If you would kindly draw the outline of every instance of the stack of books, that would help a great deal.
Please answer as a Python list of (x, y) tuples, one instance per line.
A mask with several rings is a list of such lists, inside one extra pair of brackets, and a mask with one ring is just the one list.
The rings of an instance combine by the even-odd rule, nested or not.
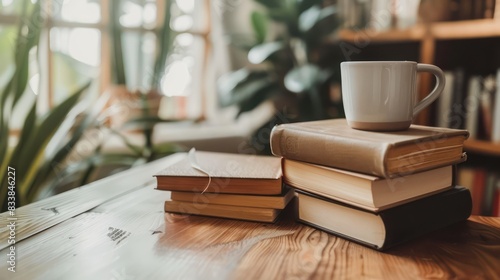
[(283, 172), (284, 182), (295, 189), (297, 196), (297, 217), (298, 221), (368, 246), (382, 250), (430, 232), (467, 219), (471, 212), (472, 204), (469, 190), (454, 184), (454, 169), (455, 165), (466, 160), (466, 156), (463, 152), (463, 143), (468, 137), (468, 131), (412, 125), (408, 130), (395, 132), (373, 132), (350, 129), (345, 119), (329, 120), (278, 125), (271, 132), (271, 148), (274, 155), (283, 157)]
[(295, 195), (291, 188), (284, 188), (282, 182), (281, 159), (270, 156), (263, 156), (206, 152), (201, 151), (197, 152), (192, 151), (178, 162), (162, 170), (155, 175), (157, 179), (157, 189), (171, 191), (171, 198), (165, 202), (164, 208), (167, 212), (208, 216), (265, 222), (274, 222), (280, 213)]

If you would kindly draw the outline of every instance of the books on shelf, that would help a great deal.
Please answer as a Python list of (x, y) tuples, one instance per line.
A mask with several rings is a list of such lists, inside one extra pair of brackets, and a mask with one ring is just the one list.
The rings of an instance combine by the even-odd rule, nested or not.
[(492, 139), (490, 139), (494, 142), (500, 142), (500, 69), (498, 69), (496, 75), (496, 85), (494, 101), (493, 110), (492, 132)]
[(458, 169), (458, 179), (457, 177), (458, 184), (467, 188), (471, 191), (473, 206), (472, 213), (473, 215), (496, 216), (500, 216), (498, 209), (498, 201), (500, 198), (500, 177), (496, 171), (478, 167), (465, 166)]
[(413, 125), (407, 130), (392, 132), (374, 132), (351, 129), (344, 118), (319, 121), (276, 125), (271, 132), (271, 149), (273, 154), (289, 159), (307, 162), (386, 178), (390, 178), (432, 169), (461, 162), (466, 159), (463, 149), (463, 143), (468, 136), (468, 132), (463, 130)]
[(282, 211), (294, 196), (293, 189), (282, 187), (281, 159), (276, 157), (208, 152), (196, 152), (192, 150), (176, 163), (158, 172), (155, 176), (157, 180), (157, 189), (171, 191), (170, 199), (164, 202), (164, 208), (165, 212), (206, 216), (264, 222), (274, 222)]
[(372, 247), (378, 250), (384, 250), (393, 246), (418, 237), (430, 232), (467, 219), (471, 213), (472, 204), (469, 190), (462, 187), (454, 187), (453, 189), (404, 204), (376, 213), (362, 209), (314, 194), (297, 190), (298, 201), (297, 216), (299, 221), (350, 240)]
[(391, 179), (382, 178), (371, 175), (367, 175), (329, 167), (291, 160), (283, 159), (283, 171), (285, 183), (293, 186), (298, 189), (316, 194), (361, 208), (376, 212), (418, 199), (442, 191), (452, 188), (453, 180), (453, 166), (447, 166)]
[(446, 85), (442, 93), (437, 102), (436, 113), (436, 125), (441, 127), (456, 128), (465, 128), (469, 133), (469, 138), (474, 139), (496, 142), (500, 143), (500, 68), (495, 75), (482, 76), (478, 75), (464, 75), (463, 69), (458, 68), (453, 71), (445, 71)]
[(466, 108), (465, 125), (465, 129), (469, 131), (470, 139), (476, 139), (478, 134), (478, 125), (479, 110), (480, 106), (479, 102), (481, 94), (481, 84), (482, 78), (476, 74), (469, 79), (467, 94), (467, 99), (465, 104)]
[[(155, 176), (157, 180), (157, 188), (161, 190), (199, 192), (237, 194), (268, 195), (278, 195), (282, 193), (282, 183), (281, 160), (275, 157), (238, 154), (221, 153), (198, 151), (195, 155), (195, 160), (188, 154), (178, 162), (158, 172)], [(200, 171), (196, 166), (202, 167), (204, 172)]]

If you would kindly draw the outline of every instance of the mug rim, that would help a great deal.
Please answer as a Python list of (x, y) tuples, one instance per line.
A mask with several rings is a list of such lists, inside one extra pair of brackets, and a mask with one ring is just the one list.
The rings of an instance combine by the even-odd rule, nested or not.
[(402, 64), (419, 64), (415, 61), (345, 61), (340, 63), (343, 64), (379, 64), (383, 63)]

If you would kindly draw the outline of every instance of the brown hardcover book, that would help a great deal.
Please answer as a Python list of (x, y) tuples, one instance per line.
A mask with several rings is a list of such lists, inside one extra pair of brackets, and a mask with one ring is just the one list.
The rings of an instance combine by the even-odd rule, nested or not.
[(274, 155), (289, 159), (307, 162), (387, 178), (392, 178), (461, 162), (465, 160), (467, 156), (463, 152), (463, 144), (470, 134), (464, 130), (412, 125), (408, 130), (392, 132), (376, 132), (357, 130), (349, 127), (345, 119), (333, 119), (320, 121), (284, 124), (273, 127), (271, 135), (271, 148)]
[(274, 222), (281, 211), (282, 210), (267, 208), (247, 207), (226, 205), (210, 204), (194, 204), (190, 202), (167, 200), (164, 206), (164, 211), (169, 212), (183, 214), (189, 214), (207, 216), (226, 218), (264, 222)]
[(378, 250), (383, 250), (419, 237), (425, 234), (448, 226), (455, 223), (466, 220), (471, 215), (472, 203), (470, 191), (465, 188), (457, 186), (449, 190), (376, 213), (361, 209), (316, 195), (298, 190), (297, 195), (297, 220), (303, 223), (361, 244), (372, 247)]
[[(276, 157), (208, 152), (207, 152), (199, 151), (195, 153), (196, 159), (196, 163), (187, 155), (179, 161), (155, 174), (157, 181), (157, 189), (175, 191), (200, 192), (204, 191), (212, 193), (252, 194), (257, 195), (278, 195), (282, 193), (282, 182), (281, 159)], [(203, 172), (196, 168), (196, 166), (202, 168)]]
[(176, 201), (189, 202), (193, 204), (213, 204), (226, 205), (250, 207), (280, 209), (284, 209), (286, 206), (294, 196), (294, 191), (290, 188), (285, 188), (284, 193), (280, 195), (267, 196), (261, 195), (241, 195), (231, 194), (203, 193), (182, 192), (174, 191), (171, 192), (171, 200)]
[(296, 188), (374, 212), (378, 212), (392, 207), (446, 190), (451, 189), (453, 184), (453, 166), (447, 166), (391, 179), (388, 179), (317, 165), (285, 159), (283, 160), (283, 171), (285, 183)]

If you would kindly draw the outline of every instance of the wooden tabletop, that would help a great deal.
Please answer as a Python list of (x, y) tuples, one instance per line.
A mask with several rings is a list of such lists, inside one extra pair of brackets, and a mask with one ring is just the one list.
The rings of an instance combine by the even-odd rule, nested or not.
[[(2, 260), (0, 264), (0, 279), (311, 279), (425, 279), (429, 278), (484, 279), (500, 279), (500, 218), (474, 216), (464, 222), (436, 232), (409, 243), (395, 247), (387, 252), (379, 252), (294, 222), (290, 210), (286, 211), (275, 224), (268, 224), (204, 217), (167, 214), (163, 212), (163, 202), (170, 196), (169, 192), (155, 190), (152, 174), (174, 161), (178, 154), (149, 164), (120, 173), (83, 187), (16, 209), (14, 221), (7, 213), (0, 214), (0, 245)], [(10, 231), (6, 225), (12, 221), (16, 223), (15, 236), (16, 272), (9, 272), (10, 265), (5, 261), (11, 245), (7, 243)]]

